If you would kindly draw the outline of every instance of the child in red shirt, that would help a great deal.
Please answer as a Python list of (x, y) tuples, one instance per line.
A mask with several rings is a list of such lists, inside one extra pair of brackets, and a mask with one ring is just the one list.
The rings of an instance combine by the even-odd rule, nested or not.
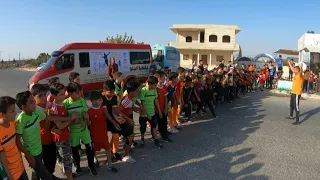
[(158, 96), (158, 101), (162, 116), (162, 118), (160, 118), (159, 113), (157, 108), (154, 110), (156, 110), (156, 114), (158, 117), (158, 129), (160, 133), (163, 140), (168, 142), (172, 142), (172, 140), (168, 137), (167, 124), (168, 106), (168, 101), (167, 96), (168, 94), (167, 89), (164, 84), (165, 80), (165, 73), (162, 71), (157, 71), (154, 75), (158, 78), (158, 82), (156, 90), (157, 90)]
[[(54, 143), (55, 143), (63, 164), (63, 170), (67, 176), (67, 180), (71, 180), (73, 179), (72, 170), (72, 164), (71, 147), (69, 142), (69, 138), (70, 136), (68, 126), (75, 121), (65, 121), (63, 122), (54, 122), (55, 125), (60, 132), (58, 134), (56, 133), (52, 133), (52, 138)], [(50, 93), (52, 97), (54, 100), (49, 108), (49, 114), (53, 116), (62, 117), (67, 117), (67, 112), (63, 105), (63, 102), (65, 98), (65, 87), (63, 84), (59, 83), (55, 83), (50, 86)]]
[[(60, 81), (59, 77), (53, 77), (49, 79), (48, 82), (49, 87), (54, 84), (59, 83), (60, 83)], [(54, 99), (51, 93), (49, 93), (47, 97), (47, 102), (51, 102), (51, 104), (54, 100)]]
[(90, 94), (90, 100), (92, 103), (92, 107), (88, 109), (89, 118), (91, 122), (90, 128), (90, 132), (93, 143), (95, 159), (96, 159), (96, 163), (99, 165), (98, 159), (96, 155), (96, 152), (102, 150), (100, 149), (105, 149), (108, 163), (108, 164), (107, 168), (113, 172), (117, 172), (118, 170), (114, 167), (112, 165), (111, 153), (110, 146), (108, 138), (106, 122), (106, 116), (105, 114), (106, 108), (102, 106), (102, 95), (101, 93), (96, 91), (92, 91)]
[(260, 87), (259, 87), (262, 92), (263, 90), (263, 89), (265, 82), (265, 74), (261, 71), (259, 75), (259, 79)]

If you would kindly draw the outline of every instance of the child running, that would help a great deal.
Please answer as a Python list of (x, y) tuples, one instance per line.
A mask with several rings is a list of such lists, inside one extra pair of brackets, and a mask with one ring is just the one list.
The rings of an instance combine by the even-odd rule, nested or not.
[(154, 76), (150, 76), (148, 79), (148, 84), (146, 87), (142, 88), (140, 96), (141, 104), (145, 112), (140, 114), (139, 123), (140, 124), (141, 142), (140, 147), (144, 147), (145, 143), (144, 138), (145, 131), (146, 133), (147, 122), (149, 122), (151, 126), (151, 131), (152, 137), (154, 140), (154, 145), (159, 148), (163, 147), (159, 140), (159, 138), (157, 132), (157, 128), (158, 120), (156, 115), (155, 117), (156, 108), (160, 118), (164, 117), (163, 116), (160, 109), (158, 99), (158, 94), (156, 90), (157, 85), (158, 83), (158, 79)]
[(92, 91), (90, 94), (90, 100), (92, 103), (92, 107), (88, 110), (90, 122), (91, 122), (90, 128), (90, 132), (93, 143), (94, 151), (97, 165), (100, 166), (96, 152), (101, 151), (99, 150), (104, 149), (106, 151), (107, 161), (108, 163), (107, 168), (113, 172), (117, 172), (118, 170), (114, 167), (112, 165), (111, 153), (108, 138), (106, 122), (106, 118), (105, 109), (102, 105), (102, 95), (101, 93), (96, 91)]
[(81, 176), (83, 173), (80, 167), (80, 157), (79, 153), (80, 145), (80, 140), (83, 142), (86, 148), (86, 152), (89, 170), (92, 175), (96, 177), (97, 173), (94, 162), (94, 155), (92, 143), (89, 131), (87, 127), (90, 123), (88, 113), (88, 107), (85, 100), (81, 96), (82, 87), (78, 83), (72, 82), (74, 83), (69, 83), (67, 87), (67, 91), (70, 97), (65, 100), (63, 104), (67, 111), (69, 115), (76, 112), (80, 118), (80, 124), (74, 124), (69, 127), (70, 133), (70, 141), (72, 149), (72, 155), (75, 167), (76, 167), (76, 173)]
[(2, 96), (4, 97), (0, 97), (0, 162), (4, 169), (9, 180), (27, 180), (29, 179), (24, 167), (21, 154), (17, 146), (16, 141), (16, 128), (15, 130), (16, 124), (15, 120), (16, 114), (15, 106), (16, 100), (12, 98), (7, 96)]

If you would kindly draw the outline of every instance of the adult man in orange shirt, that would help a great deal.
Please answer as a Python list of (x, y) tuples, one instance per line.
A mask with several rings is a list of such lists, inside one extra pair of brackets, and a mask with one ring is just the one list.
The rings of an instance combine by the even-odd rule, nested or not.
[(295, 66), (294, 68), (293, 62), (291, 60), (287, 63), (289, 63), (290, 68), (294, 74), (293, 82), (292, 86), (290, 104), (290, 114), (289, 118), (292, 119), (293, 119), (293, 112), (295, 109), (296, 113), (296, 122), (292, 123), (295, 125), (299, 125), (300, 124), (299, 120), (299, 116), (300, 108), (299, 108), (301, 93), (302, 95), (303, 81), (303, 76), (301, 72), (301, 68), (299, 66)]

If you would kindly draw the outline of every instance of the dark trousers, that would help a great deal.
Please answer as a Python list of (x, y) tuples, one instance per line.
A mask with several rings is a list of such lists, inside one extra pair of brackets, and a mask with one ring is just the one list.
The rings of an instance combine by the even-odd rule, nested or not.
[(185, 112), (185, 116), (189, 121), (191, 119), (192, 113), (192, 103), (190, 102), (186, 102), (185, 104), (184, 102), (183, 109), (181, 109)]
[[(86, 154), (89, 167), (93, 167), (95, 166), (94, 161), (94, 153), (92, 143), (88, 143), (90, 144), (85, 144), (86, 150)], [(81, 148), (80, 145), (79, 146), (73, 147), (72, 148), (72, 154), (73, 162), (76, 168), (80, 168), (80, 158), (79, 149)]]
[(269, 84), (269, 88), (272, 89), (274, 77), (270, 77)]
[(202, 100), (199, 101), (201, 102), (197, 102), (197, 108), (196, 112), (198, 115), (199, 112), (203, 110), (204, 105), (204, 101)]
[(299, 118), (300, 108), (299, 109), (300, 99), (301, 95), (293, 94), (291, 94), (290, 103), (290, 117), (293, 117), (293, 113), (295, 110), (296, 114), (296, 121), (299, 122)]
[(49, 173), (53, 174), (55, 170), (56, 162), (57, 158), (56, 153), (57, 151), (55, 143), (51, 143), (53, 144), (46, 145), (42, 145), (43, 151), (43, 162), (45, 166), (49, 172)]
[(166, 114), (165, 116), (163, 112), (163, 117), (161, 119), (160, 116), (158, 114), (156, 115), (158, 119), (158, 130), (161, 135), (162, 138), (164, 138), (168, 136), (167, 126), (168, 124), (167, 120), (167, 116)]
[(215, 110), (213, 105), (213, 101), (212, 100), (208, 100), (205, 102), (209, 109), (213, 117), (217, 116), (216, 115)]
[(229, 99), (232, 100), (234, 99), (234, 90), (233, 86), (229, 86), (228, 88), (229, 94)]
[(306, 92), (307, 92), (308, 82), (308, 80), (304, 80), (303, 87), (303, 91)]
[(293, 75), (294, 74), (289, 72), (289, 81), (292, 81)]

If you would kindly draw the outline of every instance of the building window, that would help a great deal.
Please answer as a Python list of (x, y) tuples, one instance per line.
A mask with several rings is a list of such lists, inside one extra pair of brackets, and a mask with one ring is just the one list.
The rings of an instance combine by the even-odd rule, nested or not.
[(186, 38), (186, 42), (192, 42), (192, 37), (191, 36), (187, 36)]
[(230, 43), (230, 36), (226, 35), (225, 34), (222, 38), (222, 42), (226, 43)]
[(209, 42), (217, 42), (217, 36), (215, 35), (210, 35), (209, 38)]
[(205, 36), (205, 32), (203, 31), (201, 31), (200, 34), (200, 43), (204, 43)]
[(192, 56), (192, 60), (197, 62), (198, 56), (199, 55), (193, 54)]
[(89, 53), (87, 52), (82, 52), (80, 53), (79, 54), (79, 63), (81, 68), (85, 68), (90, 67), (90, 62)]
[(216, 61), (220, 62), (225, 58), (223, 56), (219, 55), (216, 56)]
[(189, 60), (189, 55), (188, 54), (184, 54), (183, 56), (183, 60)]

